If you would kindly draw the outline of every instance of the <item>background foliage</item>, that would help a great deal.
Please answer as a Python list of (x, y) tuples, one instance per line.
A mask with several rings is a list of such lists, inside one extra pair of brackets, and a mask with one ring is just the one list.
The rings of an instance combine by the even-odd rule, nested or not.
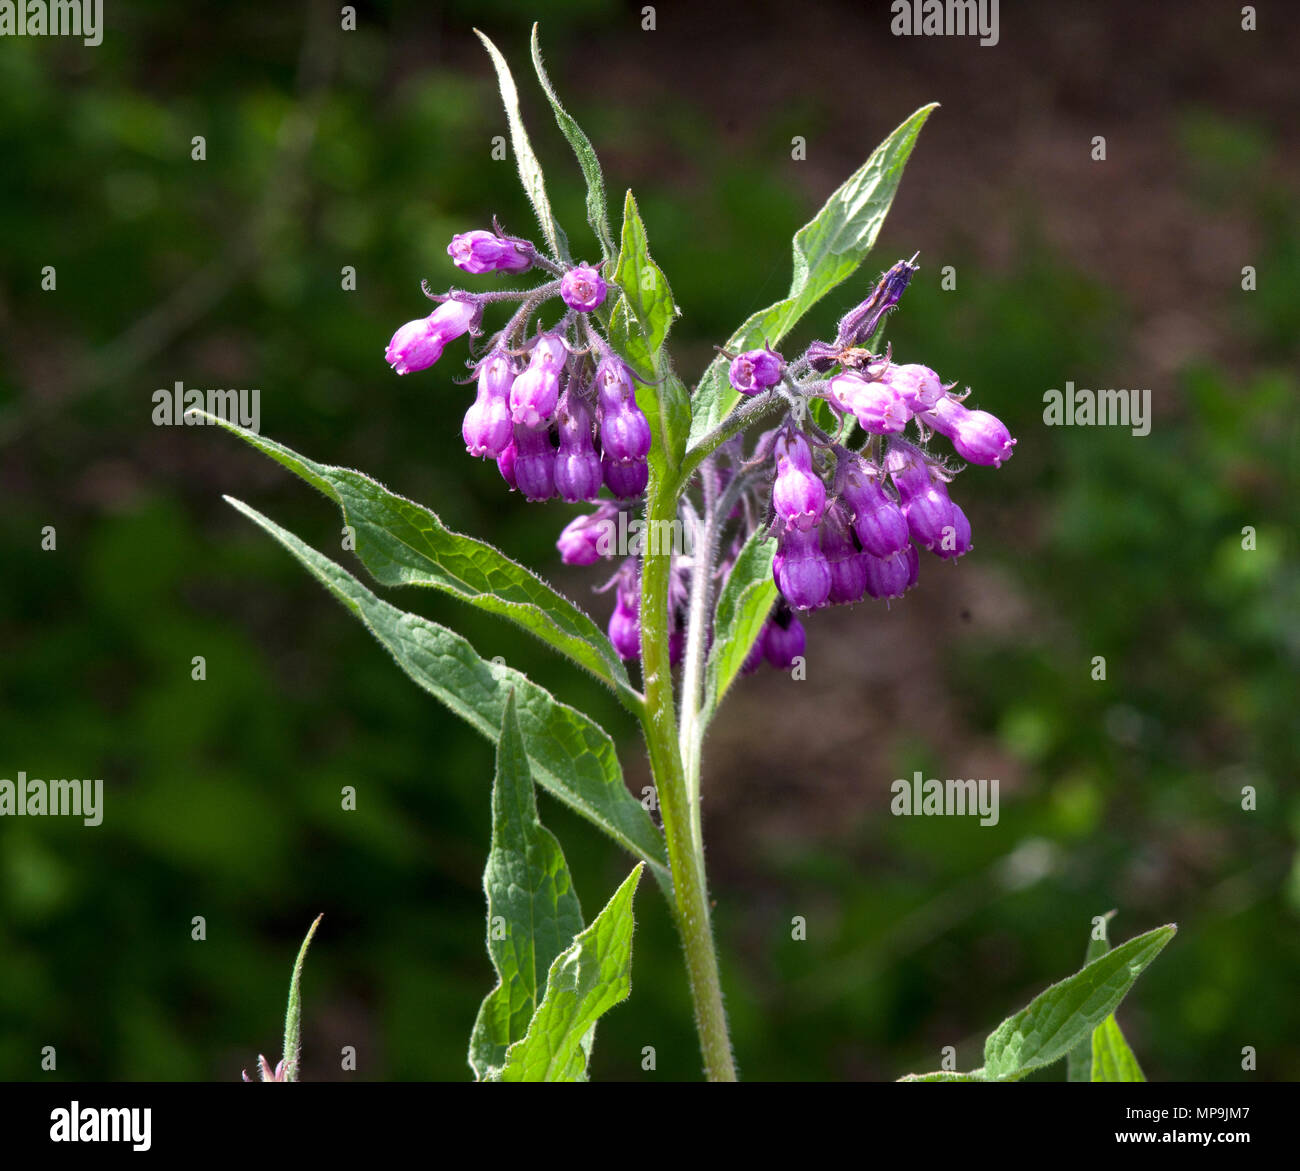
[[(1118, 906), (1115, 941), (1172, 920), (1181, 931), (1118, 1015), (1151, 1079), (1300, 1078), (1297, 658), (1300, 654), (1296, 381), (1300, 279), (1293, 24), (1264, 6), (1257, 35), (1220, 4), (1002, 7), (1001, 44), (890, 38), (887, 6), (692, 5), (642, 32), (639, 6), (579, 0), (533, 12), (512, 4), (362, 5), (359, 31), (340, 34), (332, 7), (224, 5), (220, 21), (161, 3), (110, 4), (103, 47), (8, 38), (0, 46), (0, 445), (1, 776), (104, 776), (105, 822), (0, 821), (0, 1078), (37, 1078), (41, 1046), (57, 1046), (60, 1078), (231, 1078), (276, 1042), (285, 978), (306, 925), (324, 911), (304, 982), (303, 1078), (337, 1078), (339, 1046), (358, 1046), (361, 1078), (466, 1078), (465, 1041), (493, 973), (481, 939), (493, 749), (423, 695), (294, 563), (220, 501), (238, 494), (322, 549), (337, 550), (336, 509), (216, 430), (152, 427), (150, 395), (159, 387), (260, 387), (263, 432), (328, 462), (366, 469), (462, 531), (479, 532), (584, 602), (592, 577), (560, 568), (552, 543), (568, 512), (524, 504), (462, 450), (458, 421), (470, 397), (451, 362), (399, 381), (380, 360), (391, 329), (420, 311), (419, 278), (452, 283), (446, 239), (499, 213), (509, 229), (532, 230), (512, 166), (489, 156), (504, 123), (476, 22), (511, 56), (554, 201), (579, 255), (597, 250), (583, 229), (583, 182), (526, 68), (527, 25), (540, 14), (550, 76), (600, 152), (612, 196), (630, 185), (683, 316), (673, 330), (682, 375), (694, 379), (736, 324), (785, 290), (791, 232), (909, 110), (938, 99), (865, 277), (920, 248), (923, 267), (889, 329), (896, 351), (962, 381), (1021, 438), (1006, 469), (965, 473), (953, 490), (974, 521), (976, 553), (955, 567), (931, 565), (905, 603), (813, 618), (806, 684), (766, 673), (735, 686), (706, 750), (706, 833), (734, 1039), (744, 1076), (886, 1078), (936, 1066), (944, 1044), (970, 1069), (992, 1024), (1080, 964), (1089, 917)], [(647, 883), (638, 898), (632, 998), (603, 1019), (593, 1077), (696, 1077), (698, 1061), (677, 947), (660, 893)], [(586, 710), (625, 740), (629, 785), (648, 783), (631, 724), (610, 693), (454, 598), (401, 597)], [(913, 771), (1002, 779), (1000, 825), (889, 817), (889, 782)], [(1042, 393), (1071, 379), (1083, 387), (1152, 386), (1152, 434), (1042, 426)], [(541, 797), (584, 905), (595, 911), (627, 874), (627, 860), (564, 807)], [(858, 284), (823, 305), (799, 337), (831, 324)], [(1259, 1072), (1240, 1071), (1241, 1046), (1259, 1048)], [(1257, 787), (1259, 811), (1239, 810), (1241, 785)], [(360, 791), (355, 814), (338, 808), (344, 784)], [(1258, 267), (1258, 291), (1240, 290), (1242, 265)], [(1095, 134), (1107, 135), (1108, 162), (1088, 158)], [(190, 941), (193, 915), (207, 916), (208, 941)], [(40, 527), (53, 524), (58, 551), (40, 551)], [(189, 159), (194, 134), (207, 137), (207, 162)], [(44, 265), (57, 266), (57, 292), (40, 291)], [(657, 1072), (640, 1070), (642, 1046), (656, 1046)]]

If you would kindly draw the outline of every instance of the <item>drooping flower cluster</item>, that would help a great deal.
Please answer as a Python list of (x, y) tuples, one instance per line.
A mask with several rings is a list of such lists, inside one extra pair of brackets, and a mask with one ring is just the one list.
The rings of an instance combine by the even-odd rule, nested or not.
[[(433, 312), (396, 330), (384, 357), (399, 375), (426, 369), (438, 360), (449, 342), (467, 333), (480, 337), (485, 309), (494, 302), (515, 300), (523, 304), (474, 361), (477, 393), (463, 420), (462, 433), (469, 454), (494, 460), (507, 484), (533, 502), (559, 497), (571, 503), (596, 500), (603, 484), (615, 498), (632, 501), (644, 492), (648, 479), (649, 425), (636, 402), (633, 372), (605, 342), (587, 317), (604, 305), (609, 288), (597, 268), (582, 263), (565, 269), (539, 253), (532, 242), (504, 235), (498, 227), (494, 232), (474, 231), (454, 237), (447, 250), (457, 267), (473, 275), (522, 272), (536, 266), (557, 278), (531, 290), (477, 293), (454, 290), (432, 298), (440, 303)], [(528, 334), (530, 319), (555, 297), (567, 307), (558, 325)]]
[[(789, 411), (784, 422), (759, 440), (753, 462), (774, 461), (773, 475), (755, 483), (759, 498), (770, 489), (767, 523), (778, 542), (773, 569), (780, 598), (759, 645), (776, 647), (777, 659), (791, 640), (792, 614), (870, 598), (897, 599), (918, 582), (921, 548), (949, 561), (962, 557), (971, 547), (970, 521), (947, 492), (955, 472), (927, 445), (936, 432), (949, 439), (958, 455), (970, 463), (997, 467), (1011, 456), (1016, 441), (994, 415), (971, 408), (926, 365), (894, 363), (890, 351), (880, 356), (863, 347), (877, 332), (886, 313), (896, 305), (916, 267), (902, 261), (886, 273), (870, 297), (842, 320), (835, 342), (815, 342), (771, 384), (782, 385)], [(771, 350), (739, 355), (731, 365), (731, 383), (738, 392), (752, 396), (759, 359)], [(815, 404), (821, 402), (823, 427), (816, 420)], [(851, 446), (854, 429), (864, 434), (856, 447)]]
[[(779, 598), (743, 668), (751, 672), (764, 661), (785, 669), (804, 653), (805, 631), (799, 616), (826, 606), (900, 597), (917, 583), (921, 549), (953, 561), (971, 549), (971, 524), (947, 491), (955, 473), (929, 445), (938, 433), (969, 463), (999, 467), (1016, 443), (994, 415), (970, 408), (932, 369), (870, 350), (888, 312), (897, 305), (916, 267), (905, 260), (887, 271), (868, 297), (841, 320), (834, 341), (814, 341), (798, 359), (789, 363), (769, 345), (728, 356), (727, 378), (755, 418), (783, 406), (785, 418), (758, 438), (748, 457), (740, 434), (722, 443), (698, 468), (699, 504), (684, 496), (677, 512), (686, 544), (673, 548), (669, 584), (669, 650), (675, 663), (686, 645), (688, 611), (703, 612), (692, 596), (725, 579), (746, 537), (757, 529), (777, 538), (773, 572)], [(451, 289), (429, 316), (400, 327), (385, 356), (399, 375), (429, 367), (459, 335), (481, 336), (484, 312), (494, 301), (522, 302), (505, 326), (487, 339), (473, 363), (478, 394), (464, 417), (462, 433), (470, 455), (494, 459), (504, 480), (529, 500), (598, 501), (596, 510), (569, 521), (556, 543), (565, 564), (616, 564), (602, 590), (614, 590), (615, 604), (607, 632), (618, 653), (629, 660), (640, 654), (640, 543), (638, 501), (648, 482), (652, 428), (636, 402), (634, 373), (606, 341), (593, 320), (610, 292), (598, 266), (562, 264), (497, 227), (456, 236), (447, 250), (459, 268), (474, 275), (542, 268), (552, 279), (530, 290), (474, 294)], [(557, 296), (566, 307), (557, 325), (529, 332), (532, 316)], [(731, 553), (720, 567), (711, 561), (729, 533)]]

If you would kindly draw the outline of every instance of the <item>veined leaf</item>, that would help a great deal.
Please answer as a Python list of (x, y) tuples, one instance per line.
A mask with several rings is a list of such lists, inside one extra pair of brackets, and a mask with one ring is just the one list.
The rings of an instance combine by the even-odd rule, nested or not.
[(532, 30), (531, 51), (535, 71), (555, 114), (558, 124), (574, 151), (587, 183), (586, 209), (587, 217), (607, 263), (615, 250), (608, 219), (606, 194), (603, 176), (599, 162), (590, 141), (577, 122), (561, 104), (543, 65), (540, 47), (538, 26), (535, 22)]
[(738, 673), (764, 626), (777, 594), (772, 568), (777, 543), (774, 538), (765, 537), (761, 529), (753, 533), (742, 548), (719, 595), (715, 611), (714, 638), (706, 669), (706, 692), (702, 724), (707, 723)]
[(488, 903), (487, 947), (499, 982), (481, 1006), (471, 1037), (469, 1062), (480, 1081), (503, 1065), (508, 1046), (523, 1038), (545, 992), (548, 968), (584, 926), (579, 903), (559, 842), (540, 822), (525, 745), (512, 692), (508, 697), (498, 745), (492, 799), (492, 845), (484, 875), (484, 887)]
[(672, 372), (663, 352), (665, 339), (677, 312), (667, 280), (650, 256), (645, 228), (632, 192), (626, 192), (620, 251), (613, 273), (614, 285), (622, 292), (611, 314), (609, 330), (611, 342), (638, 374), (637, 401), (650, 423), (655, 437), (650, 459), (657, 472), (678, 467), (690, 429), (690, 400), (688, 392)]
[(1093, 1030), (1091, 1041), (1091, 1082), (1144, 1082), (1146, 1079), (1113, 1014)]
[(518, 671), (483, 660), (462, 636), (422, 617), (401, 611), (377, 597), (351, 574), (243, 502), (227, 497), (228, 502), (274, 537), (373, 633), (411, 679), (489, 739), (496, 741), (509, 696), (514, 691), (528, 762), (538, 783), (653, 867), (662, 885), (670, 885), (664, 840), (641, 804), (627, 791), (611, 738), (586, 715), (562, 703)]
[(1081, 971), (1041, 993), (1027, 1007), (1005, 1021), (986, 1039), (984, 1073), (990, 1080), (1014, 1080), (1033, 1070), (1064, 1057), (1117, 1007), (1135, 981), (1177, 931), (1175, 925), (1166, 925), (1137, 937), (1087, 964)]
[[(1087, 1082), (1091, 1080), (1092, 1053), (1092, 1036), (1083, 1038), (1068, 1054), (1067, 1067), (1067, 1080), (1071, 1082)], [(1109, 951), (1108, 924), (1117, 912), (1111, 910), (1101, 917), (1099, 937), (1095, 931), (1090, 932), (1084, 960), (1085, 965), (1105, 954)]]
[(643, 867), (638, 864), (590, 926), (575, 938), (569, 948), (556, 958), (548, 973), (545, 996), (528, 1028), (526, 1037), (509, 1048), (500, 1077), (504, 1081), (576, 1081), (585, 1079), (588, 1052), (583, 1040), (589, 1037), (599, 1017), (626, 998), (629, 993), (633, 928), (632, 901)]
[[(818, 214), (795, 234), (793, 242), (793, 277), (788, 297), (754, 314), (734, 333), (725, 348), (731, 352), (778, 344), (816, 302), (856, 270), (875, 242), (921, 128), (936, 104), (930, 104), (914, 112), (878, 146), (867, 161), (832, 194)], [(692, 447), (724, 420), (740, 397), (727, 380), (727, 360), (720, 355), (707, 367), (692, 402), (693, 416), (689, 440)]]
[(322, 492), (341, 509), (345, 523), (355, 531), (357, 554), (378, 583), (390, 586), (425, 586), (448, 592), (479, 608), (506, 617), (561, 652), (611, 686), (634, 712), (641, 700), (628, 678), (626, 668), (603, 630), (587, 614), (536, 575), (485, 542), (448, 530), (433, 511), (395, 494), (358, 471), (317, 463), (278, 443), (205, 412), (195, 412), (235, 434)]
[(508, 122), (513, 150), (522, 184), (533, 206), (544, 236), (557, 259), (567, 263), (570, 259), (567, 240), (552, 211), (546, 191), (542, 170), (532, 147), (520, 113), (518, 92), (507, 62), (492, 41), (480, 30), (474, 29), (493, 61)]

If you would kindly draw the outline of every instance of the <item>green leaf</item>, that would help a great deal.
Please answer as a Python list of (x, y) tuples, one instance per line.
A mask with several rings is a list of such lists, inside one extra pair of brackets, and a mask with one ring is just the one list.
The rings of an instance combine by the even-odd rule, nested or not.
[(651, 424), (654, 440), (651, 453), (652, 466), (658, 474), (678, 466), (690, 430), (690, 399), (685, 387), (672, 372), (664, 351), (665, 340), (677, 312), (667, 280), (650, 256), (645, 228), (631, 190), (626, 194), (620, 251), (612, 280), (621, 293), (612, 311), (609, 328), (610, 341), (638, 374), (637, 402)]
[(990, 1080), (1013, 1080), (1064, 1057), (1116, 1008), (1141, 973), (1176, 933), (1175, 925), (1167, 925), (1141, 935), (1087, 964), (1081, 971), (1046, 990), (1021, 1011), (1006, 1020), (986, 1039), (984, 1072)]
[(657, 359), (677, 312), (670, 288), (664, 274), (650, 256), (646, 231), (633, 193), (629, 189), (625, 197), (621, 244), (613, 279), (622, 291), (635, 318), (641, 327), (649, 354)]
[(576, 1081), (585, 1079), (589, 1044), (584, 1045), (599, 1017), (626, 998), (629, 993), (633, 928), (632, 901), (643, 867), (638, 864), (598, 916), (553, 963), (548, 974), (545, 995), (523, 1039), (509, 1048), (501, 1075), (502, 1081)]
[(228, 502), (274, 537), (376, 636), (403, 670), (415, 682), (489, 739), (496, 741), (511, 691), (515, 693), (525, 746), (533, 776), (541, 786), (610, 835), (632, 853), (650, 863), (662, 885), (669, 886), (664, 840), (642, 805), (626, 789), (611, 737), (586, 715), (562, 703), (518, 671), (483, 660), (462, 636), (425, 618), (402, 611), (375, 596), (351, 574), (248, 505), (227, 496)]
[[(873, 245), (896, 192), (906, 163), (922, 127), (936, 103), (918, 109), (880, 144), (865, 163), (836, 190), (813, 219), (796, 233), (793, 242), (793, 277), (788, 297), (751, 316), (732, 336), (725, 348), (732, 353), (770, 344), (776, 346), (814, 304), (856, 270)], [(709, 365), (694, 396), (690, 446), (694, 446), (728, 416), (740, 397), (726, 379), (727, 358), (720, 356)]]
[(433, 511), (391, 492), (361, 472), (317, 463), (278, 443), (205, 412), (195, 412), (235, 434), (319, 490), (341, 508), (344, 522), (355, 531), (357, 554), (374, 578), (383, 585), (431, 587), (450, 593), (475, 606), (507, 618), (555, 648), (613, 688), (634, 713), (642, 700), (629, 681), (625, 666), (604, 631), (587, 614), (537, 576), (485, 542), (448, 530)]
[(287, 1082), (297, 1082), (300, 1060), (301, 1013), (301, 981), (305, 960), (310, 943), (322, 919), (323, 913), (313, 921), (302, 943), (293, 968), (291, 980), (285, 1022), (283, 1050), (284, 1071), (283, 1080)]
[(929, 1073), (907, 1075), (897, 1080), (904, 1082), (978, 1082), (988, 1080), (978, 1071), (964, 1073), (952, 1071), (934, 1071)]
[[(1083, 1038), (1068, 1054), (1067, 1067), (1067, 1080), (1071, 1082), (1087, 1082), (1091, 1080), (1092, 1051), (1092, 1036)], [(1108, 924), (1117, 912), (1111, 910), (1101, 917), (1099, 936), (1095, 930), (1090, 933), (1084, 961), (1085, 965), (1105, 954), (1109, 951)]]
[(552, 211), (546, 191), (542, 170), (534, 152), (522, 120), (517, 89), (507, 62), (491, 40), (480, 30), (474, 29), (493, 61), (508, 122), (513, 150), (522, 184), (533, 206), (544, 236), (556, 259), (566, 262), (570, 261), (568, 242)]
[(718, 598), (713, 629), (715, 633), (706, 668), (706, 693), (701, 723), (706, 724), (739, 672), (750, 650), (761, 632), (778, 593), (771, 573), (777, 542), (759, 529), (750, 536), (738, 555)]
[(587, 183), (586, 207), (588, 220), (599, 243), (604, 260), (609, 261), (613, 255), (614, 247), (608, 219), (606, 194), (603, 176), (599, 162), (590, 141), (576, 121), (561, 104), (543, 65), (540, 47), (538, 26), (535, 22), (532, 30), (531, 47), (532, 60), (539, 80), (553, 109), (558, 124), (574, 151)]
[(545, 992), (548, 969), (556, 957), (583, 928), (582, 913), (559, 841), (540, 822), (525, 744), (512, 692), (508, 697), (498, 746), (492, 800), (492, 845), (483, 879), (488, 903), (487, 949), (500, 981), (483, 1002), (471, 1036), (469, 1062), (480, 1081), (503, 1065), (508, 1046), (523, 1038)]
[(1113, 1014), (1093, 1030), (1091, 1042), (1091, 1082), (1144, 1082), (1146, 1079)]

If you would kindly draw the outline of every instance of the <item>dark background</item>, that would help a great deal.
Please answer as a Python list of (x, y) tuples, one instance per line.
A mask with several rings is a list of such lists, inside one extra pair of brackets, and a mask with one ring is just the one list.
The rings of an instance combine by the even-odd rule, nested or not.
[[(489, 63), (469, 28), (485, 28), (511, 60), (557, 210), (589, 257), (579, 173), (527, 66), (527, 27), (539, 16), (552, 79), (598, 148), (614, 201), (632, 186), (683, 315), (674, 332), (679, 371), (692, 381), (739, 320), (785, 292), (791, 233), (907, 113), (936, 99), (876, 251), (791, 340), (821, 335), (886, 265), (919, 249), (923, 267), (889, 329), (897, 353), (971, 386), (1021, 440), (1007, 467), (968, 470), (952, 489), (973, 520), (975, 552), (955, 567), (925, 559), (921, 587), (900, 604), (821, 613), (810, 621), (807, 683), (766, 672), (739, 685), (706, 747), (706, 827), (725, 986), (741, 1072), (752, 1078), (890, 1078), (935, 1066), (948, 1043), (970, 1069), (989, 1028), (1081, 962), (1091, 916), (1118, 907), (1114, 939), (1177, 920), (1181, 930), (1119, 1014), (1152, 1079), (1300, 1078), (1297, 660), (1300, 649), (1300, 561), (1297, 557), (1298, 27), (1288, 4), (1259, 4), (1259, 32), (1242, 32), (1238, 3), (1001, 5), (1000, 40), (891, 37), (888, 4), (661, 3), (655, 32), (642, 31), (640, 6), (609, 2), (359, 5), (359, 31), (339, 32), (337, 5), (107, 3), (105, 41), (0, 40), (0, 550), (0, 776), (103, 776), (104, 825), (43, 818), (0, 822), (0, 1078), (229, 1079), (278, 1046), (289, 963), (311, 918), (325, 912), (305, 978), (304, 1077), (461, 1078), (475, 1009), (493, 981), (482, 938), (492, 749), (403, 677), (367, 633), (220, 498), (234, 493), (337, 556), (336, 510), (281, 470), (218, 431), (151, 426), (152, 392), (172, 385), (261, 388), (263, 432), (320, 460), (360, 467), (536, 568), (605, 617), (592, 573), (560, 567), (552, 542), (571, 509), (526, 505), (462, 450), (457, 359), (399, 381), (381, 361), (391, 330), (427, 309), (418, 282), (452, 283), (446, 240), (499, 214), (511, 230), (535, 231), (512, 165), (490, 159), (491, 137), (506, 131)], [(602, 1022), (593, 1076), (667, 1079), (700, 1073), (679, 954), (659, 891), (642, 886), (631, 999)], [(648, 780), (633, 726), (608, 694), (487, 616), (417, 591), (391, 599), (446, 622), (594, 714), (619, 739), (632, 788)], [(889, 816), (889, 782), (920, 768), (929, 776), (999, 776), (1001, 824)], [(1151, 387), (1152, 432), (1043, 426), (1042, 393), (1070, 379), (1083, 387)], [(626, 872), (628, 861), (586, 824), (544, 797), (590, 918)], [(358, 1047), (359, 1072), (342, 1075), (337, 1054)], [(358, 811), (340, 811), (342, 785), (359, 787)], [(642, 1046), (656, 1046), (658, 1071), (640, 1071)], [(57, 1047), (57, 1073), (39, 1071), (45, 1045)]]

